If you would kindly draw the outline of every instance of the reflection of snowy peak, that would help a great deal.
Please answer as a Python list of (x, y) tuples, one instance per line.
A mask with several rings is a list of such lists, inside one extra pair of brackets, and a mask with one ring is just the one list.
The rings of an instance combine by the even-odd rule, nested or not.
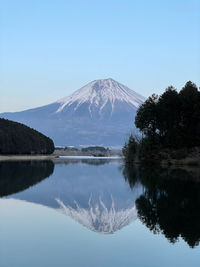
[(119, 163), (114, 161), (105, 163), (104, 165), (95, 165), (95, 158), (92, 164), (81, 163), (69, 164), (56, 164), (53, 175), (49, 178), (22, 192), (12, 195), (12, 198), (15, 198), (32, 202), (47, 206), (61, 212), (75, 221), (93, 231), (101, 233), (113, 233), (134, 221), (137, 217), (137, 212), (135, 206), (136, 199), (143, 193), (141, 184), (136, 184), (134, 188), (130, 189), (129, 185), (125, 181), (119, 168)]
[(72, 208), (72, 207), (63, 203), (60, 199), (56, 199), (59, 205), (61, 210), (65, 215), (69, 216), (76, 221), (91, 230), (97, 232), (110, 234), (115, 232), (120, 229), (129, 224), (137, 218), (137, 211), (135, 205), (133, 207), (121, 209), (119, 210), (115, 207), (115, 203), (113, 199), (112, 200), (110, 209), (107, 207), (101, 198), (99, 198), (99, 203), (97, 203), (95, 207), (91, 205), (91, 197), (88, 202), (88, 209), (80, 207), (78, 203), (75, 201), (76, 208)]
[(94, 145), (117, 146), (123, 145), (126, 138), (134, 126), (134, 119), (137, 109), (146, 100), (142, 96), (125, 86), (110, 78), (108, 79), (95, 80), (89, 83), (69, 96), (61, 99), (48, 105), (33, 109), (27, 110), (21, 112), (7, 113), (0, 114), (0, 117), (9, 119), (23, 123), (42, 132), (53, 139), (56, 145)]

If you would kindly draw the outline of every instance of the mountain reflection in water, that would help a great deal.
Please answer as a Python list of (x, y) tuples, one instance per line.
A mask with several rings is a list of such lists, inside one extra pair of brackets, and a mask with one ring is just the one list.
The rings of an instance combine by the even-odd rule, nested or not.
[[(142, 191), (141, 186), (135, 187), (133, 191), (131, 191), (128, 185), (124, 180), (121, 173), (118, 168), (119, 164), (117, 161), (102, 160), (91, 159), (93, 160), (85, 160), (74, 161), (76, 160), (58, 161), (55, 165), (55, 170), (50, 179), (46, 179), (25, 191), (25, 185), (28, 188), (27, 183), (27, 178), (24, 185), (21, 184), (23, 191), (16, 194), (12, 194), (18, 191), (12, 191), (10, 196), (10, 197), (28, 201), (51, 207), (64, 214), (71, 217), (74, 220), (84, 226), (93, 231), (101, 233), (111, 234), (119, 230), (134, 221), (137, 217), (137, 211), (135, 205), (135, 200), (138, 198)], [(30, 181), (32, 186), (33, 176)], [(38, 179), (35, 177), (36, 184)], [(26, 168), (26, 173), (29, 173)], [(17, 181), (19, 178), (15, 177)]]
[(0, 162), (0, 196), (24, 200), (53, 208), (62, 213), (70, 217), (80, 224), (95, 232), (111, 234), (119, 230), (133, 222), (138, 218), (148, 228), (155, 234), (160, 233), (168, 239), (171, 243), (175, 243), (181, 237), (192, 248), (198, 245), (200, 240), (200, 170), (193, 168), (181, 169), (183, 168), (169, 168), (149, 167), (141, 166), (136, 168), (128, 166), (124, 166), (117, 161), (99, 160), (76, 160), (59, 161), (55, 164), (51, 161)]

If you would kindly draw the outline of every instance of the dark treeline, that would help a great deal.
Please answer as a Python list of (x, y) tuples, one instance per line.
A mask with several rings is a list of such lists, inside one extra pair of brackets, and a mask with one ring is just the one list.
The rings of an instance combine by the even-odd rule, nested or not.
[[(131, 136), (128, 142), (124, 147), (124, 153), (127, 160), (133, 160), (136, 155), (140, 158), (151, 158), (159, 151), (168, 149), (169, 150), (178, 150), (184, 148), (188, 150), (195, 147), (200, 147), (200, 92), (195, 84), (189, 81), (185, 85), (178, 93), (173, 86), (168, 87), (162, 95), (153, 95), (146, 100), (143, 105), (141, 105), (137, 112), (135, 119), (135, 124), (142, 134), (142, 139), (141, 137), (137, 139), (135, 137)], [(180, 154), (184, 154), (182, 150)]]
[(198, 168), (188, 169), (182, 169), (146, 167), (142, 166), (137, 167), (126, 165), (124, 169), (124, 175), (125, 179), (129, 184), (132, 189), (137, 183), (141, 183), (144, 188), (144, 192), (136, 201), (136, 205), (139, 219), (154, 233), (157, 234), (161, 233), (172, 243), (177, 242), (180, 237), (191, 247), (199, 246), (200, 236), (200, 216), (199, 212), (200, 206), (200, 173)]
[(53, 153), (54, 149), (54, 144), (52, 140), (41, 133), (24, 125), (23, 124), (4, 119), (0, 119), (0, 154), (8, 155), (9, 154), (49, 154)]

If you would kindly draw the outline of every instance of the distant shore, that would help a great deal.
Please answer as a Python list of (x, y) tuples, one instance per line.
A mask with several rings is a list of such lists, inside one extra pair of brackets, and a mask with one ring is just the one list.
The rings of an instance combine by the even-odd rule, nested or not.
[(122, 159), (122, 157), (120, 156), (87, 156), (83, 155), (85, 156), (59, 156), (59, 159), (104, 159), (102, 160), (109, 159), (115, 159), (113, 160), (118, 159)]
[(51, 154), (49, 155), (0, 155), (0, 161), (18, 161), (37, 160), (49, 160), (64, 161), (68, 159), (105, 159), (103, 160), (110, 159), (121, 159), (122, 157), (117, 155), (115, 156), (99, 156), (99, 157), (88, 155), (82, 155), (78, 156), (70, 155), (66, 156), (55, 154)]
[(16, 161), (33, 160), (51, 160), (57, 157), (55, 156), (57, 155), (51, 154), (49, 155), (0, 155), (0, 161)]

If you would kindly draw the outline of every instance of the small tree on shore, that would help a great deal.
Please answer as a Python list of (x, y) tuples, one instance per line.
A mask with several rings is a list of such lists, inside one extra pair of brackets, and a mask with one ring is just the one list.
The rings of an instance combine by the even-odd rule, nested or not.
[(129, 138), (127, 144), (126, 142), (122, 150), (124, 156), (126, 161), (129, 162), (133, 162), (135, 159), (137, 155), (138, 143), (138, 142), (137, 138), (132, 135), (134, 134), (131, 134)]

